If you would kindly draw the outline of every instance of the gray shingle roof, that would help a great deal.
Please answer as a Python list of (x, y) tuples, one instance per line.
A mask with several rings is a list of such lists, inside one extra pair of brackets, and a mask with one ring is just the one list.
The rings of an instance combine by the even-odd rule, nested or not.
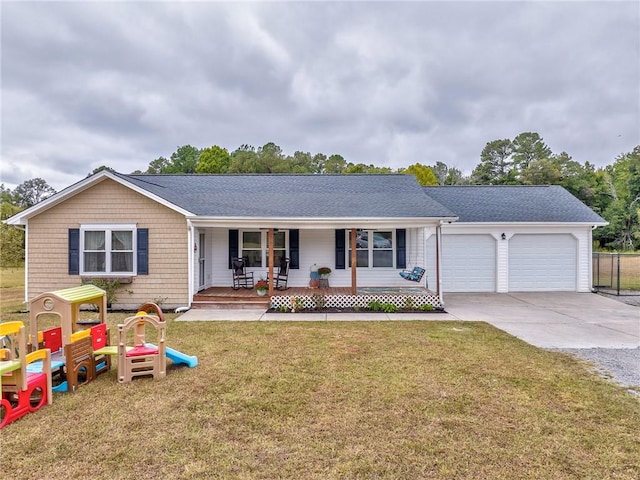
[(459, 216), (459, 222), (540, 222), (597, 223), (607, 223), (601, 217), (562, 187), (553, 185), (549, 186), (452, 186), (422, 187), (425, 193), (454, 212)]
[(279, 175), (275, 174), (235, 175), (129, 175), (117, 174), (120, 178), (152, 193), (175, 205), (200, 216), (224, 217), (329, 218), (344, 218), (456, 217), (452, 212), (424, 193), (421, 187), (412, 175)]

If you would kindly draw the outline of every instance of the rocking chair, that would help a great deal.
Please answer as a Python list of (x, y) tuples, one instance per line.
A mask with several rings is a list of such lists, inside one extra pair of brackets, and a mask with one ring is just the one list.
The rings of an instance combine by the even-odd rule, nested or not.
[(399, 272), (401, 277), (407, 280), (416, 282), (420, 282), (425, 272), (425, 269), (417, 266), (410, 271), (406, 270)]
[(251, 289), (254, 287), (254, 283), (253, 272), (246, 273), (245, 268), (245, 258), (232, 258), (233, 284), (233, 289), (237, 290), (241, 287), (247, 289)]
[(289, 288), (287, 287), (288, 273), (290, 260), (282, 256), (280, 258), (278, 270), (277, 272), (274, 272), (274, 289), (281, 290), (285, 290)]

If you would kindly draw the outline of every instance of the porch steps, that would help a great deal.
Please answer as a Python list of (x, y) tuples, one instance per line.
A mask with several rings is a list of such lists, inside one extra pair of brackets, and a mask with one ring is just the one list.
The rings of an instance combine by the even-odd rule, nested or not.
[(234, 296), (212, 295), (205, 295), (197, 294), (193, 296), (192, 308), (211, 309), (262, 309), (267, 310), (269, 307), (269, 297), (248, 296)]

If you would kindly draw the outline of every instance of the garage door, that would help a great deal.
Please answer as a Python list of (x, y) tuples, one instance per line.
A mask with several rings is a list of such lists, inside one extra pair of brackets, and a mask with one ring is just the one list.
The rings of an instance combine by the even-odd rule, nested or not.
[(450, 235), (442, 235), (442, 283), (444, 292), (494, 292), (496, 288), (496, 241), (491, 235)]
[(570, 234), (550, 234), (548, 235), (514, 235), (509, 241), (509, 291), (575, 291), (576, 287), (577, 263), (577, 240)]

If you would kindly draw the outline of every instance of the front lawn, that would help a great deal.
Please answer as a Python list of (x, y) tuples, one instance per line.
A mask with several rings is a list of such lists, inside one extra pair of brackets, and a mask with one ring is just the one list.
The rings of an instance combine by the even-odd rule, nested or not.
[[(521, 479), (604, 478), (634, 479), (640, 477), (638, 430), (640, 423), (640, 401), (589, 371), (587, 367), (570, 356), (536, 349), (484, 323), (434, 322), (174, 322), (175, 315), (169, 315), (168, 346), (199, 357), (199, 367), (171, 369), (164, 380), (138, 379), (124, 386), (117, 383), (114, 370), (72, 394), (55, 394), (54, 403), (0, 430), (0, 470), (11, 479), (47, 478), (172, 479), (322, 479), (517, 478)], [(127, 315), (109, 314), (112, 327)], [(24, 319), (25, 315), (3, 315), (3, 320)]]

